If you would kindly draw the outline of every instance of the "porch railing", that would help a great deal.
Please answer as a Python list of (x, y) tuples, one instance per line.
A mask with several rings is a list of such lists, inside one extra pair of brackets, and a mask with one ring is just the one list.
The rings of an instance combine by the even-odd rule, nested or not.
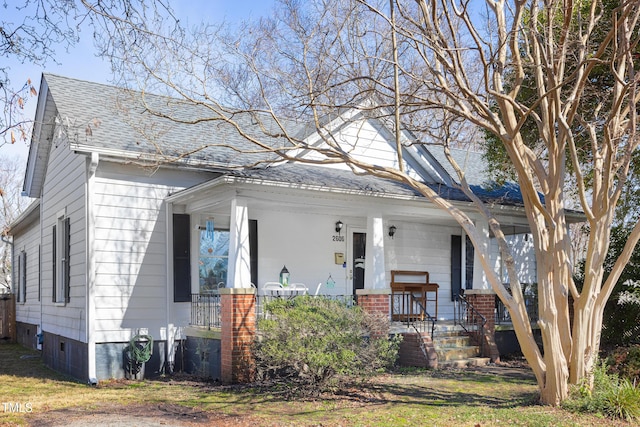
[[(220, 294), (206, 293), (204, 294), (191, 294), (191, 304), (190, 325), (195, 326), (210, 328), (221, 328)], [(258, 295), (256, 298), (256, 319), (263, 319), (265, 316), (264, 305), (275, 298), (292, 298), (296, 296), (285, 296), (279, 297), (273, 296)], [(322, 295), (318, 297), (341, 301), (349, 307), (357, 305), (356, 296), (350, 295)]]
[(412, 327), (419, 333), (428, 332), (432, 338), (433, 336), (437, 319), (428, 312), (421, 299), (416, 297), (412, 292), (403, 292), (399, 293), (395, 293), (391, 296), (394, 300), (392, 306), (394, 311), (392, 314), (392, 319), (402, 322), (408, 326)]
[(480, 347), (480, 353), (483, 354), (483, 347), (484, 341), (483, 337), (484, 331), (484, 326), (487, 322), (487, 319), (468, 301), (463, 293), (461, 293), (456, 296), (454, 303), (454, 320), (455, 324), (460, 325), (470, 337), (474, 338)]
[(209, 329), (214, 328), (218, 328), (221, 326), (220, 305), (220, 294), (191, 294), (191, 317), (190, 324), (194, 326), (205, 327)]
[[(526, 293), (523, 295), (524, 299), (527, 313), (531, 322), (536, 322), (538, 319), (538, 301), (536, 295)], [(510, 315), (507, 309), (497, 295), (496, 296), (495, 324), (507, 324), (512, 322)]]

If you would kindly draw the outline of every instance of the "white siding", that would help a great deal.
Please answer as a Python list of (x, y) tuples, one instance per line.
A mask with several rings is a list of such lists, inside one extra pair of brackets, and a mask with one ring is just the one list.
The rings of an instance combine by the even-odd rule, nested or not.
[[(333, 134), (334, 142), (343, 150), (360, 161), (384, 167), (397, 168), (398, 163), (396, 150), (376, 127), (374, 121), (362, 119), (351, 123)], [(327, 167), (349, 170), (351, 169), (344, 163), (333, 163), (325, 165)], [(309, 152), (305, 157), (309, 159), (319, 160), (324, 159), (322, 155), (316, 152)], [(415, 178), (419, 178), (417, 174), (407, 165), (405, 165), (410, 176)]]
[(451, 235), (461, 235), (460, 227), (453, 226), (434, 225), (419, 223), (394, 221), (397, 229), (394, 239), (387, 243), (385, 260), (386, 264), (387, 278), (390, 279), (390, 270), (401, 270), (428, 271), (430, 282), (439, 284), (438, 297), (438, 318), (453, 319), (453, 305), (451, 301)]
[[(43, 316), (42, 327), (44, 331), (86, 342), (86, 262), (85, 250), (86, 246), (85, 211), (86, 156), (71, 153), (64, 139), (56, 138), (52, 145), (41, 199), (42, 243), (42, 288)], [(71, 235), (70, 240), (70, 268), (71, 272), (70, 289), (70, 302), (66, 304), (56, 304), (52, 302), (52, 227), (57, 223), (57, 214), (62, 211), (70, 220)]]
[(27, 254), (26, 301), (21, 297), (21, 301), (16, 303), (16, 321), (40, 325), (40, 317), (39, 282), (39, 260), (40, 226), (38, 221), (36, 221), (18, 235), (14, 236), (14, 263), (13, 276), (14, 292), (17, 292), (17, 287), (19, 283), (19, 271), (16, 269), (18, 256), (23, 251)]
[[(506, 239), (512, 251), (517, 271), (519, 281), (524, 284), (531, 284), (537, 282), (537, 272), (535, 256), (535, 252), (532, 239), (529, 237), (525, 238), (524, 234), (506, 236)], [(496, 240), (491, 238), (491, 258), (496, 270), (502, 279), (503, 284), (510, 282), (506, 269), (502, 265), (502, 261), (499, 253), (499, 249)]]
[(166, 240), (166, 207), (164, 200), (169, 193), (194, 185), (207, 179), (209, 175), (163, 170), (152, 173), (134, 166), (120, 166), (104, 162), (99, 165), (92, 197), (95, 220), (94, 236), (95, 276), (95, 324), (96, 342), (126, 341), (140, 329), (158, 339), (166, 338), (167, 313), (167, 247), (172, 244)]
[[(291, 275), (290, 282), (300, 282), (306, 284), (313, 292), (319, 282), (325, 283), (330, 274), (334, 280), (336, 286), (332, 289), (323, 289), (322, 293), (336, 295), (352, 294), (352, 290), (347, 288), (347, 269), (335, 264), (334, 253), (347, 253), (346, 242), (334, 242), (336, 216), (319, 214), (282, 211), (249, 211), (250, 218), (258, 220), (258, 252), (259, 263), (258, 268), (259, 276), (258, 287), (269, 281), (278, 281), (280, 272), (285, 264)], [(354, 220), (343, 217), (342, 221), (354, 225)], [(346, 235), (346, 227), (341, 234)], [(359, 220), (362, 226), (367, 224)]]
[[(351, 265), (349, 242), (346, 238), (341, 242), (334, 241), (336, 220), (340, 219), (345, 225), (341, 235), (346, 237), (351, 230), (366, 231), (367, 221), (365, 217), (319, 213), (292, 212), (287, 210), (263, 210), (250, 210), (249, 218), (258, 220), (258, 288), (262, 287), (266, 282), (278, 281), (280, 271), (285, 264), (291, 275), (290, 282), (302, 282), (309, 287), (310, 292), (314, 292), (319, 282), (323, 283), (321, 294), (338, 295), (352, 295), (352, 286), (349, 276)], [(439, 300), (438, 317), (443, 318), (453, 318), (453, 308), (451, 300), (451, 235), (461, 235), (460, 227), (393, 220), (398, 230), (393, 239), (385, 238), (385, 265), (387, 284), (390, 280), (390, 270), (425, 270), (430, 272), (430, 281), (439, 284)], [(347, 267), (335, 263), (334, 253), (344, 253)], [(324, 285), (330, 274), (335, 282), (335, 288), (327, 289)], [(216, 218), (216, 222), (223, 223), (224, 219)], [(188, 313), (180, 311), (183, 317)]]

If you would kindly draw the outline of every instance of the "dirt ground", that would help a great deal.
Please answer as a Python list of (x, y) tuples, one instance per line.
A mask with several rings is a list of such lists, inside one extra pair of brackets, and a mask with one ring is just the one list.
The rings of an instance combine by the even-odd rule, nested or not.
[(56, 427), (83, 427), (87, 426), (114, 427), (174, 427), (215, 426), (252, 426), (256, 424), (248, 417), (232, 417), (222, 414), (216, 414), (204, 412), (176, 405), (159, 404), (153, 406), (149, 405), (127, 406), (124, 410), (122, 406), (104, 405), (99, 405), (89, 413), (84, 409), (77, 409), (73, 408), (43, 413), (28, 417), (29, 426)]

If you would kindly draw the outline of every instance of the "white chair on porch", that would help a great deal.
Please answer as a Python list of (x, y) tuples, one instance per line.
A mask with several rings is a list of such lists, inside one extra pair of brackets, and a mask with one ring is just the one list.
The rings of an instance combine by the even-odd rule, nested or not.
[(283, 287), (282, 286), (279, 282), (266, 282), (262, 288), (262, 295), (272, 296), (276, 296)]
[(287, 287), (291, 293), (300, 294), (308, 294), (308, 288), (305, 284), (301, 283), (291, 283)]

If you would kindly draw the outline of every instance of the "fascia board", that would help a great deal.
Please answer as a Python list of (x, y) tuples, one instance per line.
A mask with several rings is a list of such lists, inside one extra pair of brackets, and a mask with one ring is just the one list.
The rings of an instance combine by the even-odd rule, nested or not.
[[(45, 114), (47, 110), (48, 102), (53, 102), (50, 97), (48, 85), (43, 75), (41, 80), (32, 133), (24, 179), (23, 183), (22, 194), (29, 197), (40, 197), (40, 192), (41, 188), (34, 188), (35, 183), (34, 181), (37, 174), (45, 175), (48, 157), (48, 153), (42, 157), (42, 153), (49, 150), (52, 142), (51, 140), (43, 139), (43, 129), (45, 121)], [(53, 122), (53, 117), (50, 121)]]
[(13, 235), (34, 222), (39, 219), (40, 213), (40, 199), (37, 199), (32, 203), (8, 226), (9, 232), (8, 234)]

